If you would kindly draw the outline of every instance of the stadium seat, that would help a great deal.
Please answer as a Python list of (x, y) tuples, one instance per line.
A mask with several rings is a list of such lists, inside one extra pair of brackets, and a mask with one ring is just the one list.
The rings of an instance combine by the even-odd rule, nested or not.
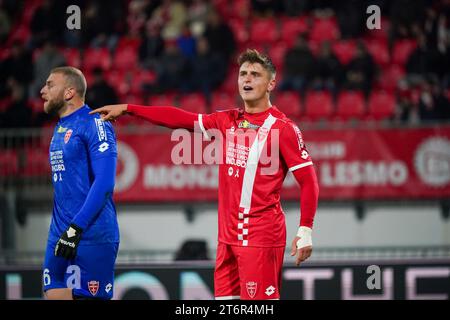
[(220, 90), (221, 90), (229, 94), (237, 94), (238, 92), (238, 74), (237, 70), (233, 69), (235, 70), (229, 70), (229, 71), (224, 81), (220, 86)]
[(155, 106), (174, 106), (175, 104), (175, 94), (171, 93), (165, 93), (167, 94), (152, 95), (149, 99), (149, 104)]
[(103, 69), (104, 70), (109, 70), (111, 66), (111, 59), (110, 54), (107, 48), (87, 48), (84, 54), (83, 65), (83, 69), (89, 70), (93, 70), (94, 68), (99, 67)]
[(132, 47), (133, 46), (127, 46), (129, 47), (124, 47), (119, 50), (116, 50), (114, 57), (113, 63), (113, 67), (116, 69), (124, 70), (128, 70), (137, 68), (138, 60), (138, 58), (137, 49)]
[(386, 91), (378, 90), (373, 92), (369, 95), (368, 104), (368, 119), (381, 120), (391, 117), (394, 114), (396, 105), (395, 99), (395, 95)]
[(288, 46), (292, 46), (297, 38), (298, 34), (308, 31), (308, 25), (307, 21), (308, 17), (304, 16), (299, 17), (282, 17), (280, 21), (280, 38), (288, 44)]
[(12, 149), (0, 149), (0, 176), (3, 177), (10, 177), (16, 175), (18, 172), (18, 159), (16, 150)]
[(313, 24), (311, 29), (310, 38), (313, 41), (321, 42), (326, 40), (331, 41), (339, 38), (340, 34), (339, 28), (335, 18), (318, 18), (313, 20)]
[(250, 29), (250, 41), (257, 43), (262, 43), (266, 44), (275, 42), (279, 36), (278, 27), (274, 19), (263, 19), (255, 19), (251, 22)]
[(307, 93), (305, 101), (305, 116), (313, 121), (320, 120), (329, 120), (334, 111), (333, 108), (334, 108), (331, 93), (327, 91), (311, 91)]
[(244, 21), (237, 19), (232, 19), (228, 21), (228, 24), (231, 29), (238, 44), (245, 44), (249, 39), (249, 34), (245, 21)]
[(414, 40), (409, 39), (405, 39), (403, 40), (399, 40), (394, 43), (392, 54), (392, 63), (397, 64), (404, 66), (412, 52), (415, 50), (417, 46), (417, 42)]
[(225, 92), (216, 91), (212, 93), (211, 100), (211, 110), (214, 111), (230, 109), (238, 107), (237, 106), (235, 96), (234, 94), (230, 94)]
[(147, 85), (152, 85), (155, 81), (156, 80), (156, 76), (155, 72), (148, 70), (135, 69), (132, 73), (132, 78), (130, 82), (130, 89), (131, 93), (136, 94), (140, 94), (144, 91), (144, 86)]
[(126, 72), (122, 70), (111, 70), (105, 72), (105, 79), (115, 90), (118, 94), (119, 96), (123, 96), (129, 93), (130, 89), (130, 84), (129, 84), (127, 72)]
[(81, 68), (82, 63), (81, 59), (80, 50), (76, 48), (61, 48), (59, 51), (62, 53), (65, 58), (68, 65), (78, 68)]
[(37, 147), (27, 147), (24, 154), (25, 156), (25, 164), (22, 171), (20, 172), (22, 176), (27, 177), (47, 177), (51, 173), (51, 169), (49, 163), (49, 157), (47, 148)]
[(332, 45), (332, 49), (337, 58), (340, 62), (341, 64), (345, 65), (349, 63), (353, 57), (355, 53), (356, 48), (356, 44), (355, 40), (343, 40), (339, 41), (335, 41)]
[(277, 69), (277, 72), (282, 70), (284, 59), (286, 53), (288, 48), (287, 44), (283, 41), (279, 41), (271, 47), (270, 52), (270, 56), (273, 63)]
[(405, 71), (403, 67), (399, 65), (391, 64), (393, 65), (390, 65), (386, 68), (382, 69), (377, 81), (377, 87), (380, 89), (387, 90), (391, 92), (395, 91), (397, 87), (399, 80), (403, 78), (405, 74)]
[(365, 112), (365, 105), (364, 96), (362, 92), (358, 91), (344, 91), (340, 92), (337, 98), (336, 111), (336, 115), (335, 119), (344, 121), (352, 119), (358, 119), (358, 120), (362, 119)]
[(379, 66), (384, 67), (388, 65), (390, 61), (390, 57), (388, 47), (388, 43), (385, 41), (375, 39), (365, 39), (364, 42), (366, 46), (369, 53), (370, 53), (376, 64), (381, 65)]
[(202, 94), (198, 93), (190, 93), (192, 94), (187, 94), (181, 97), (179, 101), (179, 107), (187, 111), (197, 113), (206, 113), (207, 107), (207, 103), (206, 99)]
[(274, 105), (288, 117), (294, 120), (296, 120), (300, 117), (301, 113), (301, 102), (300, 97), (298, 93), (294, 91), (281, 91), (277, 92), (274, 100)]

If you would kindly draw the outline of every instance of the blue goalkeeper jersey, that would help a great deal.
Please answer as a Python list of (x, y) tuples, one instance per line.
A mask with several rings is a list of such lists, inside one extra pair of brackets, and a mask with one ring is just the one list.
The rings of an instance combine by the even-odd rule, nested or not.
[[(112, 198), (117, 157), (116, 139), (112, 125), (108, 122), (103, 122), (98, 114), (89, 115), (91, 109), (86, 105), (66, 117), (61, 117), (54, 130), (49, 152), (49, 159), (51, 167), (54, 190), (54, 205), (48, 240), (56, 242), (70, 224), (74, 223), (83, 229), (80, 245), (119, 242), (119, 231), (115, 207)], [(104, 183), (109, 183), (109, 189), (102, 188)], [(97, 173), (101, 171), (103, 175)]]

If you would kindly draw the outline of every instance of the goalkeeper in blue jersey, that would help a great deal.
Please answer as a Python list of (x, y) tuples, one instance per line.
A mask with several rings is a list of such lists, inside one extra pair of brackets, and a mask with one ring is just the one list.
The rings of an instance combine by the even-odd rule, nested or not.
[(44, 103), (44, 112), (58, 116), (59, 120), (54, 130), (49, 152), (49, 159), (52, 171), (52, 180), (54, 188), (54, 203), (43, 270), (43, 287), (45, 298), (50, 299), (111, 299), (113, 295), (114, 268), (119, 245), (119, 231), (115, 207), (112, 198), (114, 186), (117, 158), (116, 138), (111, 124), (100, 119), (98, 115), (88, 115), (91, 110), (85, 103), (86, 81), (81, 71), (72, 67), (60, 67), (52, 70), (41, 92)]

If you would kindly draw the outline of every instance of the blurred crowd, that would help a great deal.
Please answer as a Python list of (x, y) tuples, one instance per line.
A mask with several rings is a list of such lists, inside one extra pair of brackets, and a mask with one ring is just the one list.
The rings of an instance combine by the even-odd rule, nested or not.
[[(382, 90), (395, 97), (395, 108), (386, 120), (401, 123), (421, 123), (427, 121), (447, 121), (450, 117), (450, 62), (449, 0), (418, 1), (398, 0), (348, 0), (342, 1), (320, 0), (213, 0), (111, 0), (107, 1), (93, 0), (0, 0), (0, 128), (43, 126), (50, 119), (42, 112), (39, 92), (52, 68), (68, 64), (78, 67), (85, 73), (88, 80), (87, 102), (93, 108), (120, 102), (152, 103), (152, 97), (164, 95), (175, 97), (196, 93), (202, 95), (210, 106), (215, 92), (224, 92), (236, 98), (236, 55), (249, 46), (264, 51), (272, 57), (277, 68), (278, 92), (294, 92), (303, 101), (312, 91), (327, 92), (336, 103), (341, 92), (356, 91), (367, 101), (373, 92)], [(67, 7), (76, 3), (81, 9), (81, 30), (66, 29)], [(368, 30), (366, 24), (368, 5), (378, 5), (381, 10), (381, 30)]]

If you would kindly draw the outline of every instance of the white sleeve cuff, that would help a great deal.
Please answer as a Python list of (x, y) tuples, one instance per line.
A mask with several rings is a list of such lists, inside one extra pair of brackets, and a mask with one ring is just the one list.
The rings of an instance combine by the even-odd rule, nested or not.
[(198, 114), (198, 120), (201, 131), (202, 131), (205, 138), (205, 139), (209, 140), (210, 138), (203, 124), (202, 114)]
[(311, 161), (307, 162), (305, 162), (305, 163), (294, 166), (290, 168), (289, 167), (289, 171), (293, 172), (294, 171), (301, 168), (308, 166), (313, 165), (313, 162)]
[(302, 247), (312, 246), (312, 229), (308, 227), (302, 226), (300, 226), (297, 232), (297, 237), (301, 238), (297, 241), (297, 249), (304, 248)]

